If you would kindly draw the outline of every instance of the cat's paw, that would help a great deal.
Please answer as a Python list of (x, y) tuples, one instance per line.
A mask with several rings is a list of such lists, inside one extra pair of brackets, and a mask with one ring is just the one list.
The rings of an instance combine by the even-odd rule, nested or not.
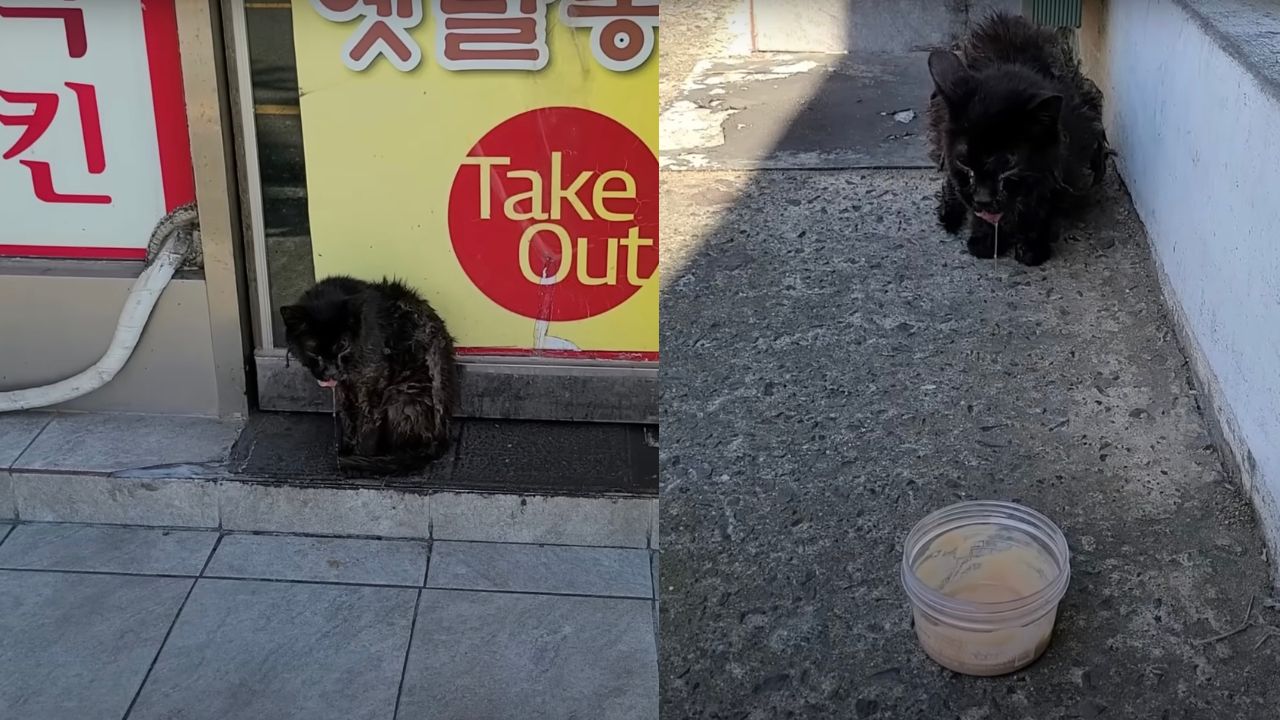
[(953, 235), (958, 234), (964, 225), (967, 215), (966, 207), (961, 203), (953, 200), (949, 201), (945, 197), (939, 200), (937, 208), (937, 216), (941, 225), (946, 232)]
[(990, 233), (971, 233), (966, 244), (969, 253), (975, 257), (989, 259), (994, 258), (996, 249), (993, 235)]
[(1048, 243), (1025, 244), (1020, 243), (1015, 246), (1014, 253), (1015, 259), (1023, 265), (1032, 266), (1036, 266), (1040, 265), (1049, 259), (1051, 255), (1051, 249)]

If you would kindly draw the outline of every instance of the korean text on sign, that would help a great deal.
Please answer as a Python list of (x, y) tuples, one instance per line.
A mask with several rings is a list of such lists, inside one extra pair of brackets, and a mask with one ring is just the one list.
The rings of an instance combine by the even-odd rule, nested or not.
[[(435, 27), (436, 57), (442, 68), (453, 71), (482, 70), (540, 70), (548, 64), (547, 17), (552, 0), (430, 0)], [(412, 71), (420, 64), (423, 52), (410, 33), (424, 18), (422, 0), (310, 0), (323, 18), (335, 22), (361, 21), (343, 47), (343, 61), (350, 70), (364, 71), (381, 55), (402, 72)], [(659, 19), (659, 0), (560, 0), (560, 21), (568, 27), (589, 29), (593, 55), (602, 66), (614, 72), (626, 72), (641, 66), (653, 53)]]
[[(0, 154), (0, 160), (11, 161), (37, 145), (51, 127), (63, 107), (71, 106), (78, 115), (86, 169), (91, 175), (101, 175), (106, 169), (106, 156), (99, 112), (97, 89), (93, 84), (65, 81), (59, 88), (34, 90), (29, 88), (0, 87), (0, 126), (21, 128), (21, 133), (13, 143)], [(73, 59), (83, 59), (88, 51), (88, 42), (83, 10), (70, 7), (26, 7), (5, 3), (0, 5), (0, 20), (61, 23), (66, 41), (66, 54)], [(53, 164), (46, 160), (27, 158), (17, 160), (30, 174), (33, 193), (40, 202), (56, 204), (111, 204), (112, 198), (108, 195), (59, 191), (55, 185)]]

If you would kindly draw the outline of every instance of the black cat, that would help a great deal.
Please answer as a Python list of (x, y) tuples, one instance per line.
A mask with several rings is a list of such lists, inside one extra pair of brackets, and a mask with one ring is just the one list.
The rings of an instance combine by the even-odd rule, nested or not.
[(929, 105), (931, 156), (945, 174), (938, 205), (938, 218), (948, 233), (958, 233), (968, 220), (971, 229), (967, 247), (974, 256), (990, 258), (1011, 248), (1019, 262), (1036, 266), (1049, 258), (1063, 211), (1089, 196), (1089, 191), (1101, 183), (1110, 153), (1102, 123), (1102, 94), (1093, 82), (1084, 77), (1069, 45), (1055, 34), (1020, 17), (997, 12), (980, 23), (961, 47), (962, 59), (949, 51), (932, 52), (928, 64), (935, 86)]
[(457, 373), (453, 341), (442, 319), (420, 295), (400, 282), (389, 280), (373, 283), (346, 277), (329, 277), (306, 291), (295, 305), (281, 307), (289, 352), (304, 364), (323, 386), (335, 388), (341, 431), (339, 466), (345, 471), (377, 475), (408, 473), (421, 469), (448, 450), (452, 418), (457, 408)]

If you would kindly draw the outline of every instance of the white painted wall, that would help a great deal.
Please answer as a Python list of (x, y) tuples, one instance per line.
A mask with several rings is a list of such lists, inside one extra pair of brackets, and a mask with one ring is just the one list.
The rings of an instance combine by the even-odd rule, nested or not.
[(1151, 239), (1170, 299), (1196, 347), (1189, 348), (1227, 437), (1243, 468), (1244, 482), (1265, 527), (1272, 557), (1280, 558), (1280, 332), (1280, 102), (1172, 0), (1115, 0), (1091, 5), (1099, 14), (1095, 36), (1086, 28), (1084, 42), (1098, 45), (1085, 50), (1107, 99), (1108, 134), (1119, 153), (1119, 167)]
[(753, 21), (755, 50), (766, 52), (797, 52), (842, 53), (853, 52), (894, 53), (948, 46), (963, 33), (969, 20), (978, 20), (994, 8), (1019, 13), (1022, 0), (974, 0), (964, 3), (935, 0), (746, 0), (750, 7)]

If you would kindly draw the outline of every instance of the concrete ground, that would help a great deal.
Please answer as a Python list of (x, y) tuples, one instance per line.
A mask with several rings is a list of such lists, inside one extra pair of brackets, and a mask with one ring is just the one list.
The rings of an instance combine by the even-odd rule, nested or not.
[[(1267, 626), (1280, 626), (1261, 537), (1252, 511), (1215, 452), (1156, 280), (1144, 232), (1120, 183), (1113, 178), (1097, 207), (1070, 227), (1056, 257), (1040, 268), (972, 258), (933, 219), (933, 170), (890, 168), (663, 172), (662, 477), (661, 685), (663, 717), (697, 718), (1057, 719), (1062, 718), (1274, 718), (1280, 703), (1280, 641)], [(1063, 527), (1071, 548), (1073, 573), (1050, 650), (1037, 664), (1010, 676), (987, 679), (963, 677), (932, 664), (917, 646), (898, 572), (904, 535), (919, 518), (953, 501), (976, 498), (1014, 500), (1039, 509)], [(1211, 639), (1241, 626), (1249, 607), (1251, 624), (1238, 634)]]
[(458, 542), (425, 542), (83, 525), (0, 523), (0, 717), (33, 720), (207, 719), (214, 720), (473, 718), (521, 720), (579, 718), (657, 719), (657, 670), (651, 556), (646, 550)]
[(659, 43), (660, 85), (659, 102), (664, 108), (677, 98), (683, 83), (700, 59), (722, 56), (729, 51), (735, 40), (729, 31), (732, 16), (746, 6), (745, 0), (675, 0), (663, 4)]

